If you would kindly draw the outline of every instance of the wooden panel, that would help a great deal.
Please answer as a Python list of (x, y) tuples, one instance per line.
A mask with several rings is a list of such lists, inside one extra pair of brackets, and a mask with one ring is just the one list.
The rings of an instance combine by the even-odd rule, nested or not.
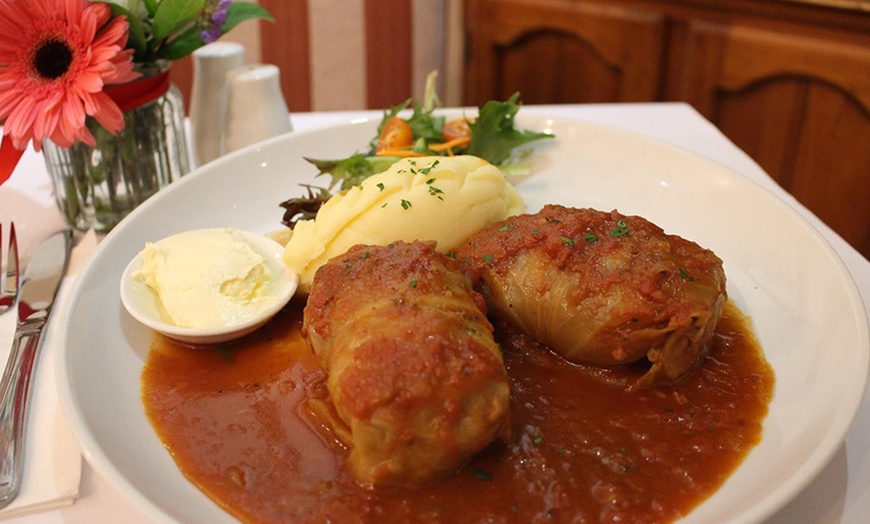
[(778, 182), (870, 259), (870, 14), (854, 0), (466, 0), (466, 29), (469, 43), (466, 64), (465, 104), (478, 104), (490, 98), (503, 98), (519, 89), (525, 102), (616, 102), (630, 100), (672, 100), (689, 102), (770, 173)]
[(723, 96), (716, 100), (717, 106), (711, 120), (783, 187), (788, 189), (791, 185), (794, 166), (797, 159), (793, 153), (799, 143), (807, 102), (806, 97), (810, 83), (804, 79), (785, 77), (762, 82), (737, 96)]
[(182, 94), (184, 101), (185, 112), (189, 111), (190, 105), (190, 97), (192, 88), (193, 76), (192, 57), (190, 56), (174, 61), (170, 73), (170, 79), (178, 87)]
[(870, 258), (870, 113), (866, 112), (840, 90), (825, 84), (815, 83), (810, 87), (807, 98), (807, 113), (804, 119), (789, 191), (855, 247), (866, 256)]
[(503, 100), (520, 90), (522, 102), (530, 104), (594, 102), (606, 102), (619, 99), (623, 75), (620, 69), (602, 60), (594, 49), (570, 35), (548, 32), (540, 32), (523, 38), (514, 45), (496, 50), (495, 64), (499, 73), (492, 98)]
[(366, 54), (367, 102), (368, 108), (386, 108), (399, 103), (411, 97), (412, 62), (411, 5), (410, 0), (365, 0)]
[(851, 95), (870, 112), (870, 83), (868, 77), (870, 62), (870, 50), (853, 44), (825, 39), (812, 38), (802, 34), (788, 34), (745, 26), (735, 26), (727, 32), (728, 51), (723, 62), (719, 82), (722, 88), (732, 91), (739, 90), (760, 79), (778, 75), (795, 75), (833, 84)]
[(870, 69), (870, 49), (804, 34), (799, 38), (757, 28), (698, 23), (689, 25), (681, 63), (683, 70), (675, 97), (691, 103), (755, 160), (782, 186), (866, 256), (870, 256), (870, 95), (867, 73)]
[(284, 97), (291, 112), (311, 111), (311, 96), (310, 85), (311, 81), (307, 0), (259, 0), (259, 4), (267, 10), (274, 17), (274, 23), (258, 21), (260, 28), (262, 62), (277, 65), (281, 71), (281, 81)]
[(657, 99), (662, 61), (665, 23), (663, 15), (634, 7), (619, 7), (567, 0), (540, 0), (532, 3), (519, 0), (477, 0), (469, 3), (467, 14), (468, 33), (471, 37), (471, 55), (466, 68), (467, 87), (465, 103), (478, 104), (520, 90), (526, 103), (535, 103), (617, 101), (646, 101)]

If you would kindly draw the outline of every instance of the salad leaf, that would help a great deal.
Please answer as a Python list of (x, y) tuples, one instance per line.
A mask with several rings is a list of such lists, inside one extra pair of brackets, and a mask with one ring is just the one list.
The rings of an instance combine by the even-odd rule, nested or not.
[(328, 185), (330, 189), (337, 186), (341, 189), (348, 189), (359, 184), (372, 175), (384, 171), (399, 159), (395, 157), (365, 155), (361, 153), (356, 153), (350, 157), (338, 160), (321, 160), (308, 158), (304, 159), (313, 164), (319, 171), (318, 176), (326, 174), (331, 175), (333, 181)]
[[(550, 133), (517, 130), (514, 126), (514, 118), (520, 107), (518, 92), (504, 102), (490, 101), (481, 106), (476, 119), (468, 119), (468, 130), (457, 135), (444, 116), (434, 114), (441, 105), (435, 87), (436, 71), (427, 76), (426, 90), (422, 106), (410, 98), (386, 110), (378, 126), (376, 136), (369, 142), (367, 151), (356, 153), (347, 158), (333, 160), (304, 158), (319, 170), (316, 176), (331, 175), (329, 187), (314, 195), (310, 186), (308, 196), (289, 200), (281, 204), (286, 210), (295, 211), (293, 220), (288, 219), (286, 213), (284, 222), (291, 227), (300, 216), (313, 216), (321, 200), (325, 201), (331, 191), (337, 188), (344, 190), (360, 184), (370, 176), (384, 171), (404, 156), (417, 156), (465, 154), (477, 156), (500, 168), (506, 176), (520, 176), (528, 174), (529, 166), (517, 162), (516, 153), (519, 148), (533, 141), (553, 137)], [(413, 136), (413, 145), (391, 150), (377, 147), (385, 127), (390, 119), (396, 117), (403, 118), (410, 128)], [(411, 116), (400, 116), (400, 112), (406, 114), (410, 108)]]
[(490, 101), (486, 102), (480, 109), (478, 118), (468, 123), (472, 134), (466, 154), (480, 157), (495, 165), (500, 165), (508, 159), (516, 148), (536, 140), (547, 138), (553, 138), (553, 134), (526, 130), (520, 131), (514, 128), (514, 118), (521, 106), (517, 103), (520, 93), (515, 93), (506, 102)]
[(388, 120), (392, 117), (396, 116), (413, 105), (413, 112), (411, 116), (405, 119), (411, 128), (413, 135), (418, 141), (421, 139), (426, 143), (431, 142), (439, 142), (443, 140), (442, 129), (446, 117), (433, 115), (434, 108), (430, 109), (425, 108), (413, 103), (413, 99), (409, 99), (401, 104), (393, 106), (385, 113), (378, 127), (376, 134), (370, 142), (368, 154), (374, 157), (376, 150), (378, 141), (382, 131)]
[(407, 119), (415, 138), (422, 139), (427, 143), (432, 142), (439, 142), (443, 140), (442, 130), (445, 120), (445, 116), (437, 116), (433, 115), (431, 110), (428, 111), (418, 106), (414, 106), (414, 111), (411, 117)]
[(313, 219), (322, 205), (332, 196), (328, 190), (324, 188), (317, 188), (313, 186), (302, 184), (307, 190), (307, 196), (292, 198), (278, 205), (286, 210), (282, 219), (283, 224), (292, 229), (299, 220), (306, 220)]
[(369, 143), (368, 156), (374, 156), (375, 154), (379, 138), (385, 126), (390, 118), (397, 115), (409, 107), (413, 103), (413, 99), (409, 98), (402, 103), (392, 106), (385, 112), (379, 124), (375, 135)]

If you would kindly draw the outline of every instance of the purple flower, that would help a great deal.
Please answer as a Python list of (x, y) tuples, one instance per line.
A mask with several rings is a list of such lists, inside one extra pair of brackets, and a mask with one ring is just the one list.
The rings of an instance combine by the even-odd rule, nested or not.
[(210, 0), (203, 9), (200, 20), (202, 21), (200, 25), (203, 29), (200, 33), (200, 37), (204, 43), (210, 43), (216, 41), (222, 34), (222, 27), (226, 21), (227, 17), (227, 9), (232, 4), (232, 0)]
[(220, 38), (221, 34), (220, 26), (213, 26), (209, 28), (200, 32), (200, 37), (203, 42), (207, 44), (214, 42)]

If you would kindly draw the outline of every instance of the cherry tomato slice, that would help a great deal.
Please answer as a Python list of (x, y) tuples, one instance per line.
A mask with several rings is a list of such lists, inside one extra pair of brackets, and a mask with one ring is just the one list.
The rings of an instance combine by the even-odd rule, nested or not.
[(388, 119), (383, 127), (378, 140), (376, 148), (378, 152), (385, 150), (398, 149), (412, 146), (414, 143), (413, 133), (407, 121), (397, 116), (393, 116)]
[(464, 118), (456, 118), (445, 123), (442, 128), (442, 133), (446, 142), (459, 138), (463, 138), (470, 137), (471, 133), (469, 126), (469, 119), (462, 117)]

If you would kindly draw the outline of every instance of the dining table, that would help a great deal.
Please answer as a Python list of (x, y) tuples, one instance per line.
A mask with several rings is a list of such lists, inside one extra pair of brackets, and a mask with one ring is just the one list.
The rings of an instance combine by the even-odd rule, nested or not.
[[(29, 419), (50, 419), (49, 424), (31, 425), (31, 430), (43, 433), (27, 437), (29, 446), (35, 438), (40, 440), (40, 449), (28, 451), (39, 455), (28, 462), (39, 461), (39, 466), (26, 470), (22, 497), (32, 502), (29, 506), (12, 512), (0, 511), (0, 519), (15, 524), (46, 524), (153, 523), (153, 518), (137, 501), (102, 476), (88, 463), (87, 450), (79, 449), (64, 426), (65, 415), (59, 406), (54, 382), (61, 341), (54, 323), (60, 316), (52, 315), (39, 359), (33, 401), (29, 407)], [(643, 135), (709, 159), (759, 185), (787, 204), (821, 233), (848, 269), (865, 304), (870, 304), (870, 262), (821, 220), (777, 184), (763, 169), (690, 105), (677, 102), (661, 103), (523, 105), (521, 112), (583, 121)], [(870, 399), (865, 389), (860, 409), (842, 444), (824, 468), (789, 502), (766, 521), (779, 524), (812, 523), (870, 523)], [(42, 241), (53, 232), (66, 227), (55, 202), (51, 181), (41, 154), (28, 148), (11, 178), (0, 187), (0, 226), (14, 220), (23, 263)], [(347, 123), (360, 119), (380, 119), (383, 111), (362, 110), (356, 111), (301, 112), (290, 115), (294, 134)], [(90, 232), (77, 232), (69, 272), (60, 291), (56, 308), (63, 308), (65, 299), (76, 284), (75, 274), (85, 267), (91, 254), (100, 248), (101, 236)], [(61, 494), (51, 494), (43, 485), (58, 467), (74, 477)], [(1, 329), (11, 321), (0, 319), (0, 345), (7, 339)], [(64, 444), (55, 439), (68, 439)]]

